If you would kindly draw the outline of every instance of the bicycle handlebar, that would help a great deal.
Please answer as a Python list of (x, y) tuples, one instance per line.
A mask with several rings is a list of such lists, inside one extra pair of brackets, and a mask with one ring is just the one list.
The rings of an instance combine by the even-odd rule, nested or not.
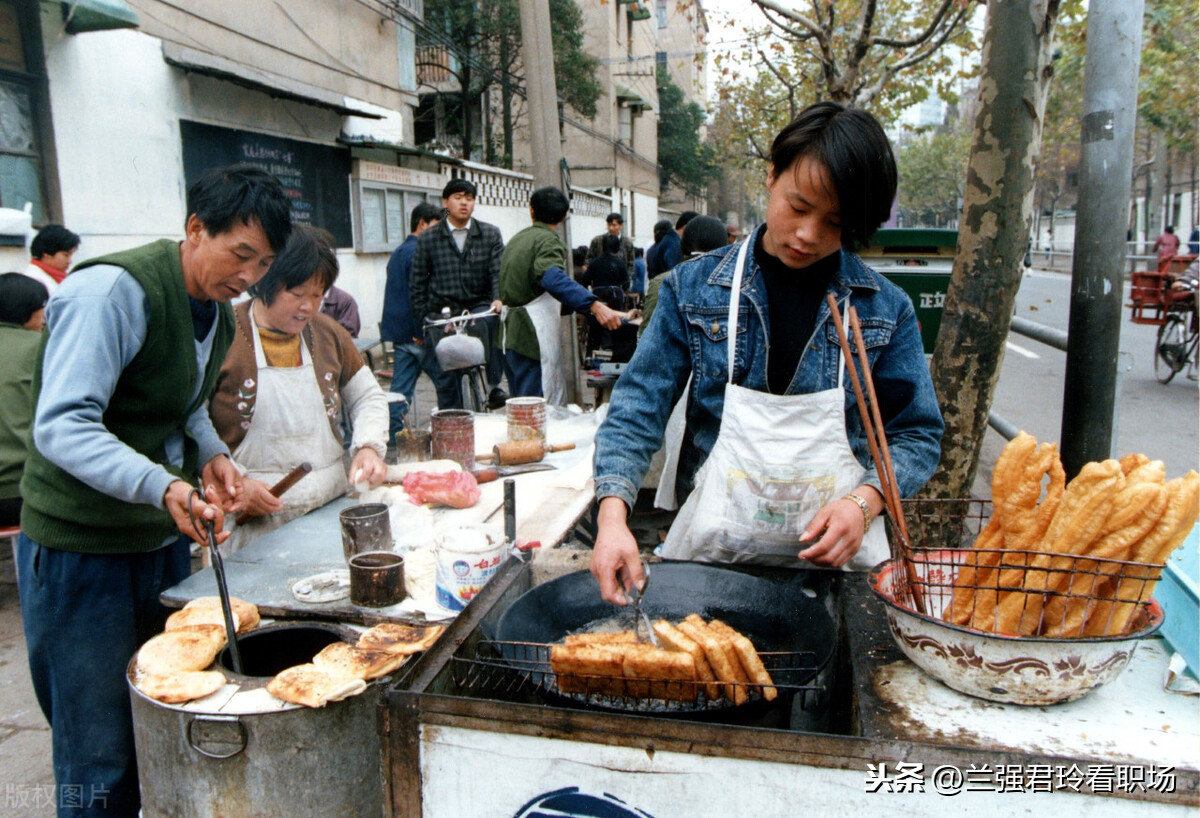
[(452, 315), (447, 318), (426, 318), (423, 325), (427, 328), (465, 324), (469, 322), (490, 317), (498, 317), (496, 313), (489, 308), (477, 312), (465, 311), (456, 315)]

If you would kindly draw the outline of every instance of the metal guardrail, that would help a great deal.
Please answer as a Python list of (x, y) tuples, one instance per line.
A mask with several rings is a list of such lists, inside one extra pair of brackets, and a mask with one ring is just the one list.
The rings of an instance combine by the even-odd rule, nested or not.
[[(1011, 323), (1010, 332), (1015, 333), (1047, 345), (1064, 352), (1067, 350), (1068, 333), (1062, 330), (1038, 323), (1018, 316), (1014, 316)], [(989, 411), (987, 424), (1007, 440), (1012, 440), (1019, 434), (1020, 429), (993, 411)]]

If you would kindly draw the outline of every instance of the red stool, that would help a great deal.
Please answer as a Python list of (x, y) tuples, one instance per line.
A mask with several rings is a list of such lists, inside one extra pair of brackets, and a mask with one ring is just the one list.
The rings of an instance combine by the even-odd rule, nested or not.
[(8, 527), (0, 527), (0, 541), (7, 540), (11, 541), (11, 546), (13, 554), (14, 564), (16, 559), (16, 546), (17, 538), (20, 534), (21, 530), (19, 526), (12, 526)]

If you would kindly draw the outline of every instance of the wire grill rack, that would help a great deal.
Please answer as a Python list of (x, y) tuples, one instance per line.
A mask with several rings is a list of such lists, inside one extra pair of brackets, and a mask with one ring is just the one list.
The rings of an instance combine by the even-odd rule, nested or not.
[[(696, 696), (684, 700), (648, 695), (655, 692), (666, 692), (668, 684), (676, 690), (693, 683), (662, 679), (621, 679), (610, 677), (572, 675), (571, 679), (580, 686), (608, 690), (612, 693), (577, 693), (564, 691), (550, 665), (550, 645), (543, 643), (486, 640), (478, 642), (472, 656), (455, 656), (451, 664), (452, 679), (459, 687), (483, 696), (509, 698), (531, 692), (563, 698), (592, 707), (629, 712), (662, 713), (691, 713), (726, 709), (735, 706), (724, 694), (709, 700), (702, 682), (696, 684)], [(823, 687), (815, 678), (823, 666), (814, 652), (760, 652), (759, 656), (771, 677), (780, 699), (788, 698), (785, 694), (799, 694), (800, 707), (808, 709), (820, 700)], [(763, 700), (759, 685), (720, 682), (721, 687), (742, 687), (751, 702)], [(647, 696), (627, 695), (640, 692)]]
[[(1164, 567), (1160, 565), (1071, 554), (946, 546), (971, 544), (990, 514), (990, 502), (975, 500), (945, 501), (914, 501), (905, 510), (935, 547), (914, 547), (913, 559), (917, 572), (915, 583), (923, 593), (928, 614), (935, 619), (993, 634), (1064, 638), (1124, 636), (1145, 626), (1150, 618), (1150, 595)], [(901, 607), (913, 609), (912, 587), (902, 570), (881, 572), (879, 590)]]

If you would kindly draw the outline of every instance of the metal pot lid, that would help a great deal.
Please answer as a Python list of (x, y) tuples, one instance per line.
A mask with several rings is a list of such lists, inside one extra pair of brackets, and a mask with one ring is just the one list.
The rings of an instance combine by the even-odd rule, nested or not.
[(348, 569), (337, 569), (316, 574), (298, 581), (292, 585), (292, 594), (299, 601), (305, 603), (326, 603), (340, 600), (348, 597), (350, 582)]

